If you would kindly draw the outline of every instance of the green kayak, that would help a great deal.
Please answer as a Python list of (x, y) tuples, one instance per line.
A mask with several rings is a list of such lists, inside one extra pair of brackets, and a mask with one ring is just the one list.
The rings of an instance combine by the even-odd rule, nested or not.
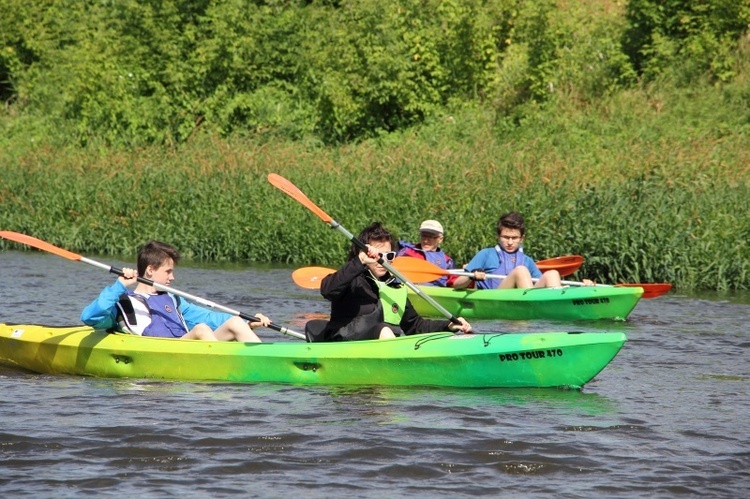
[(211, 342), (154, 338), (98, 331), (86, 326), (56, 327), (37, 325), (0, 324), (0, 364), (40, 373), (82, 375), (117, 378), (143, 378), (177, 380), (203, 380), (256, 383), (261, 382), (289, 383), (303, 385), (379, 385), (469, 387), (559, 387), (580, 388), (600, 372), (617, 355), (627, 337), (619, 332), (586, 333), (562, 332), (516, 334), (506, 333), (487, 333), (472, 335), (455, 335), (451, 333), (434, 333), (402, 337), (391, 340), (326, 343), (287, 341), (268, 343)]
[[(472, 289), (459, 290), (451, 288), (431, 286), (419, 286), (422, 290), (455, 316), (468, 319), (521, 320), (543, 319), (550, 320), (589, 320), (606, 319), (625, 320), (641, 298), (644, 290), (640, 287), (594, 286), (578, 287), (480, 290)], [(413, 291), (409, 290), (410, 300), (418, 312), (424, 316), (440, 316), (436, 309)]]

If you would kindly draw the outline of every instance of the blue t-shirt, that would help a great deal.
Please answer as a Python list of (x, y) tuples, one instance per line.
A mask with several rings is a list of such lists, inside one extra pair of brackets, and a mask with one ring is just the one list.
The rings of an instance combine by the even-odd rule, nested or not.
[[(517, 266), (524, 266), (528, 268), (532, 277), (537, 279), (542, 277), (542, 273), (535, 264), (534, 260), (526, 255), (520, 250), (510, 254), (502, 252), (505, 258), (515, 258), (521, 260), (501, 262), (499, 253), (496, 247), (481, 249), (471, 260), (466, 266), (466, 270), (470, 272), (477, 270), (482, 270), (489, 274), (495, 274), (508, 275), (499, 269), (511, 269)], [(476, 281), (476, 289), (494, 289), (499, 287), (503, 279), (487, 279), (484, 281)]]

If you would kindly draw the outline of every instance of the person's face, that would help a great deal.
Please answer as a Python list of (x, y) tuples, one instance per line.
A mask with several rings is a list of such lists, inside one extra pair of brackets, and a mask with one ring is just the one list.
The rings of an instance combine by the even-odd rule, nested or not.
[(167, 258), (162, 264), (162, 265), (156, 268), (152, 266), (147, 266), (147, 278), (159, 284), (167, 286), (175, 279), (174, 272), (174, 263), (171, 258)]
[(519, 229), (501, 228), (500, 234), (498, 236), (498, 240), (501, 248), (510, 253), (514, 252), (519, 249), (524, 239)]
[[(379, 253), (386, 253), (392, 251), (392, 247), (390, 241), (372, 241), (368, 244), (373, 247), (376, 248)], [(387, 273), (387, 269), (378, 263), (376, 262), (367, 265), (372, 274), (377, 278), (379, 278), (383, 276)]]
[(420, 242), (421, 248), (425, 251), (434, 251), (438, 249), (443, 240), (443, 236), (432, 232), (424, 232), (420, 232)]

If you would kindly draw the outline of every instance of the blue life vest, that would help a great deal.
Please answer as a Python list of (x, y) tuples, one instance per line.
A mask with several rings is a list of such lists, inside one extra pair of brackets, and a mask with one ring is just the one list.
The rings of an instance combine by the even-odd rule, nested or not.
[[(412, 243), (400, 241), (400, 245), (402, 246), (418, 252), (423, 255), (426, 261), (435, 265), (444, 270), (448, 270), (447, 262), (449, 258), (440, 248), (434, 251), (426, 251)], [(428, 285), (447, 286), (448, 276), (443, 276), (434, 281), (427, 283), (421, 283), (424, 285)], [(398, 254), (402, 254), (401, 250)]]
[(499, 245), (495, 245), (495, 249), (497, 252), (499, 260), (499, 267), (492, 273), (507, 275), (517, 267), (525, 266), (525, 256), (523, 252), (523, 248), (521, 247), (515, 252), (511, 253), (504, 251)]
[(134, 293), (133, 291), (128, 290), (126, 294), (129, 299), (135, 299), (145, 303), (150, 313), (151, 322), (145, 329), (141, 335), (145, 336), (175, 338), (179, 338), (186, 334), (189, 330), (179, 309), (179, 304), (170, 294), (163, 292), (146, 296)]

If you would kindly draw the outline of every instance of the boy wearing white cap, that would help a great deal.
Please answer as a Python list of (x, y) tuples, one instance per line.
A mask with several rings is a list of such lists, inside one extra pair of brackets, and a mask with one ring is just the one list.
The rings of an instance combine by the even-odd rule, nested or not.
[[(445, 270), (456, 268), (453, 259), (443, 252), (440, 246), (444, 238), (444, 233), (443, 226), (437, 220), (424, 220), (419, 227), (420, 241), (417, 245), (406, 241), (399, 241), (400, 249), (398, 253), (399, 256), (406, 256), (423, 259)], [(436, 280), (424, 285), (445, 286), (451, 286), (458, 276), (444, 276)]]

